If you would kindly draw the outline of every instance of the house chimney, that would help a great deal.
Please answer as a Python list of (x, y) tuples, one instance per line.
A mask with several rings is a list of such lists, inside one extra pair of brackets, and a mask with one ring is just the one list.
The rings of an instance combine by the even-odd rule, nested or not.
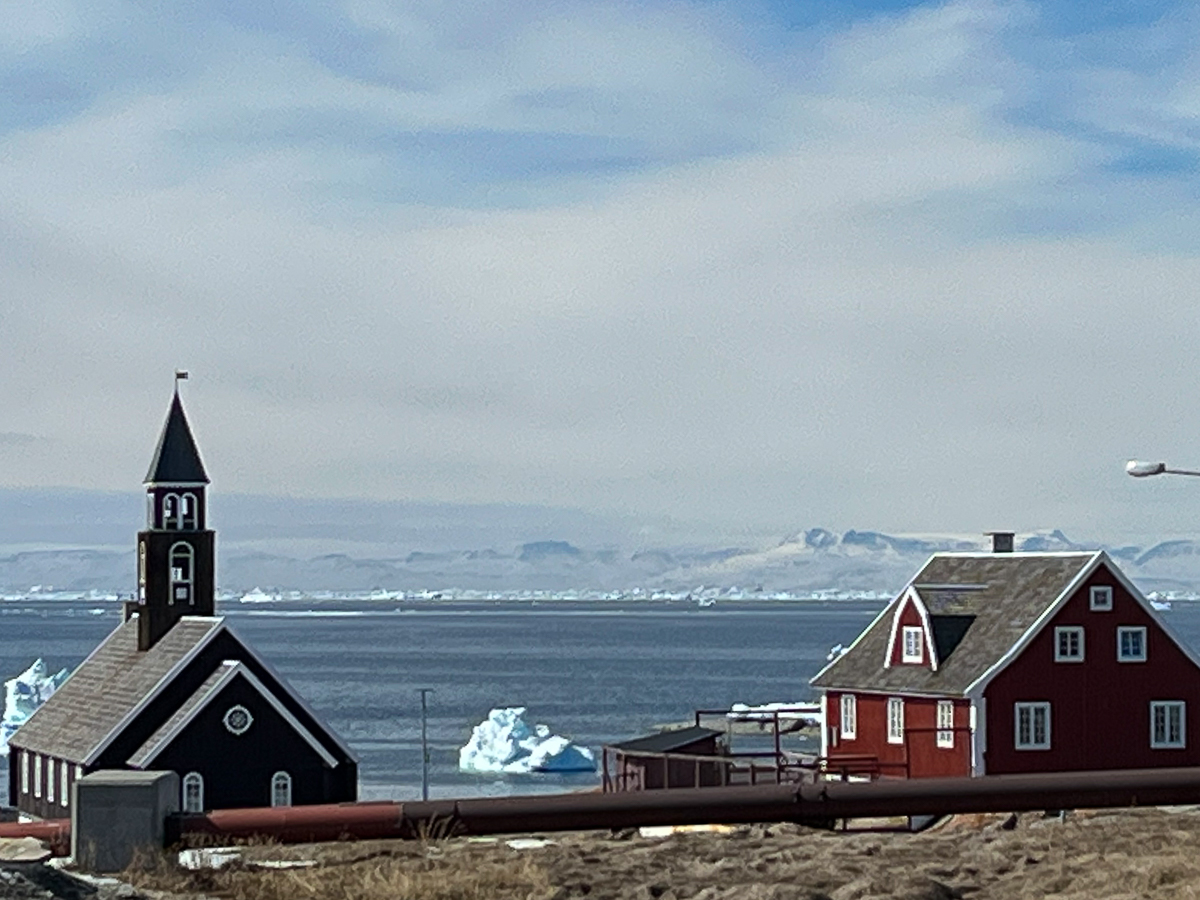
[(992, 540), (992, 553), (1012, 553), (1014, 550), (1014, 544), (1015, 532), (995, 531), (993, 532), (988, 532)]

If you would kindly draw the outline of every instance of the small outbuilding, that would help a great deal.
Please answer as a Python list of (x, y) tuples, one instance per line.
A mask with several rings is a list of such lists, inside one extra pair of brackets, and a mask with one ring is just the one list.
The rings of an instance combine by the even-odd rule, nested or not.
[[(706, 787), (724, 784), (728, 765), (721, 740), (723, 732), (699, 726), (674, 729), (604, 747), (605, 790), (627, 791), (688, 787)], [(608, 763), (611, 755), (615, 772), (610, 775)]]

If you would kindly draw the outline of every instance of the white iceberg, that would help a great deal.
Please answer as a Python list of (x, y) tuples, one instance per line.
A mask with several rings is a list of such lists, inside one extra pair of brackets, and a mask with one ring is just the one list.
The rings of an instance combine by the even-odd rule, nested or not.
[(55, 691), (68, 678), (69, 670), (64, 668), (54, 675), (49, 675), (44, 660), (38, 657), (22, 674), (4, 682), (5, 700), (3, 715), (0, 719), (0, 756), (8, 756), (8, 740), (17, 730)]
[(470, 741), (459, 750), (459, 769), (468, 772), (522, 774), (552, 772), (594, 772), (597, 766), (593, 752), (561, 736), (553, 735), (545, 724), (537, 724), (531, 729), (524, 719), (526, 707), (494, 708), (486, 720), (474, 727)]
[(789, 721), (798, 721), (806, 725), (823, 725), (823, 720), (820, 703), (808, 702), (777, 702), (757, 705), (750, 705), (742, 703), (733, 703), (726, 717), (734, 721), (748, 721), (771, 722), (777, 717), (780, 722)]

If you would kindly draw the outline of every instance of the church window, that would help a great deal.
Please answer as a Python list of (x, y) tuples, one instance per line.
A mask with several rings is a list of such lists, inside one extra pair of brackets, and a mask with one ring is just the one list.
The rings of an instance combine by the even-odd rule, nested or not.
[(181, 499), (181, 528), (194, 530), (198, 528), (198, 504), (196, 496), (191, 493), (184, 493)]
[(60, 805), (65, 808), (69, 806), (69, 766), (65, 761), (61, 764), (60, 771)]
[(29, 794), (29, 752), (22, 749), (20, 757), (21, 792), (24, 794)]
[(250, 727), (253, 722), (253, 717), (245, 707), (240, 705), (235, 705), (228, 710), (222, 721), (229, 732), (237, 736), (244, 734)]
[(191, 772), (184, 776), (182, 783), (182, 805), (184, 813), (199, 813), (204, 811), (204, 787), (203, 778), (198, 772)]
[(33, 776), (33, 785), (35, 798), (41, 798), (42, 794), (42, 756), (36, 753), (34, 757)]
[(292, 778), (286, 771), (279, 771), (272, 776), (271, 789), (271, 806), (277, 807), (292, 806)]
[(170, 593), (167, 601), (171, 604), (177, 602), (190, 604), (194, 602), (193, 597), (193, 551), (189, 543), (179, 542), (171, 546), (170, 555)]
[(46, 800), (51, 804), (55, 803), (56, 797), (56, 760), (52, 758), (47, 760), (47, 775)]
[(145, 603), (146, 597), (146, 569), (147, 565), (146, 546), (143, 542), (139, 542), (138, 553), (138, 580), (139, 592), (138, 597), (139, 603)]

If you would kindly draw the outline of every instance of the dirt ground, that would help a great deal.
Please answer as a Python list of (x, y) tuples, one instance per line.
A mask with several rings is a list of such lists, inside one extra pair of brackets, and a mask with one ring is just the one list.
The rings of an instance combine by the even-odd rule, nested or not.
[[(1200, 898), (1200, 812), (1191, 808), (1069, 814), (1065, 820), (1038, 815), (956, 817), (925, 833), (829, 833), (782, 825), (739, 827), (727, 833), (677, 834), (660, 840), (636, 834), (585, 833), (541, 836), (550, 843), (513, 849), (507, 839), (449, 839), (418, 842), (374, 842), (247, 848), (247, 861), (219, 871), (183, 872), (168, 866), (130, 878), (144, 895), (232, 897), (254, 900), (292, 900), (303, 897), (377, 900), (462, 900), (650, 898), (654, 900), (719, 900), (911, 898), (915, 900), (1014, 898)], [(264, 859), (317, 861), (307, 868), (261, 870), (251, 866)]]

